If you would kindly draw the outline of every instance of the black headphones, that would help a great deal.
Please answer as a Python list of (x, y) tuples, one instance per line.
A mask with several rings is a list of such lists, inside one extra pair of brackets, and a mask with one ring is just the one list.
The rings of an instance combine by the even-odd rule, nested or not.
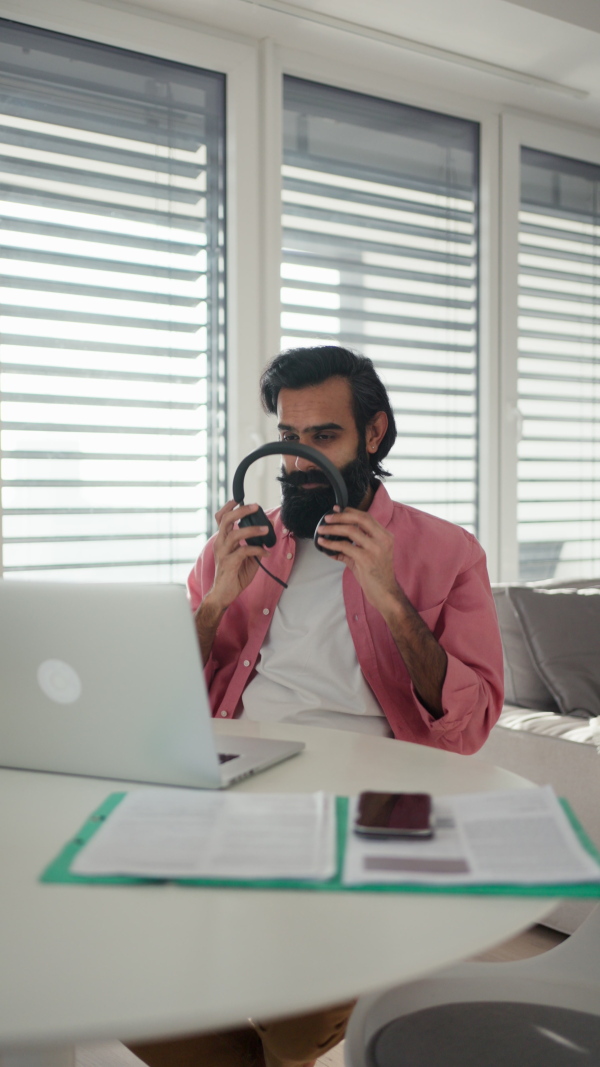
[[(240, 505), (244, 503), (244, 476), (249, 466), (262, 457), (273, 455), (292, 455), (311, 461), (324, 472), (334, 490), (336, 503), (342, 510), (348, 505), (348, 494), (346, 485), (338, 469), (324, 456), (318, 451), (308, 446), (291, 442), (272, 442), (258, 448), (243, 459), (236, 470), (233, 480), (233, 499)], [(276, 535), (272, 525), (261, 507), (254, 513), (244, 517), (239, 521), (239, 527), (260, 526), (268, 526), (268, 534), (248, 538), (247, 543), (256, 546), (273, 547), (276, 542)], [(313, 540), (317, 548), (329, 555), (337, 554), (316, 543), (325, 515), (318, 521)], [(327, 537), (333, 541), (348, 540), (348, 538)]]

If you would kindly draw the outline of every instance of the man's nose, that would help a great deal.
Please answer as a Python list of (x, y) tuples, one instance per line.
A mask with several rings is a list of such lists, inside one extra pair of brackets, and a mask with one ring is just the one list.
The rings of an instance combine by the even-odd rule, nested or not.
[(303, 471), (316, 470), (318, 469), (317, 465), (310, 460), (306, 459), (302, 457), (298, 456), (295, 460), (295, 466), (297, 470)]

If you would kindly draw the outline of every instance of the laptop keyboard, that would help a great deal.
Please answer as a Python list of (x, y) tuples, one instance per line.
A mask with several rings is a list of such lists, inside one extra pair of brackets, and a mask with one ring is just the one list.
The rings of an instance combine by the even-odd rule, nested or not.
[(237, 758), (239, 758), (239, 754), (235, 753), (236, 754), (230, 754), (219, 752), (218, 755), (219, 763), (221, 764)]

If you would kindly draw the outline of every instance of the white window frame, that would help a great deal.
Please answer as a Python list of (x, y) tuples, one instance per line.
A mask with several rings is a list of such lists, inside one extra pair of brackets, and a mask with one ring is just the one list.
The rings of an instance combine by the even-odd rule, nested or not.
[(517, 527), (517, 456), (520, 420), (518, 409), (518, 262), (520, 187), (520, 162), (521, 146), (600, 165), (600, 144), (597, 133), (506, 113), (502, 118), (501, 144), (502, 150), (500, 269), (500, 295), (502, 312), (500, 326), (500, 433), (499, 438), (500, 458), (499, 499), (501, 522), (499, 530), (499, 581), (518, 580), (519, 570)]

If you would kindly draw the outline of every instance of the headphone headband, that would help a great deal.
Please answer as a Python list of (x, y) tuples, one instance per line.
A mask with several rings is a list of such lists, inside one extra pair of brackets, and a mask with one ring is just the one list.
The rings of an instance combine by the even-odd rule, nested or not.
[(244, 504), (244, 479), (247, 469), (257, 460), (268, 455), (292, 455), (311, 461), (325, 473), (335, 492), (335, 502), (342, 510), (348, 505), (348, 494), (346, 485), (338, 469), (324, 456), (318, 451), (308, 446), (291, 442), (272, 442), (258, 448), (243, 459), (236, 470), (233, 480), (233, 497), (237, 504)]

